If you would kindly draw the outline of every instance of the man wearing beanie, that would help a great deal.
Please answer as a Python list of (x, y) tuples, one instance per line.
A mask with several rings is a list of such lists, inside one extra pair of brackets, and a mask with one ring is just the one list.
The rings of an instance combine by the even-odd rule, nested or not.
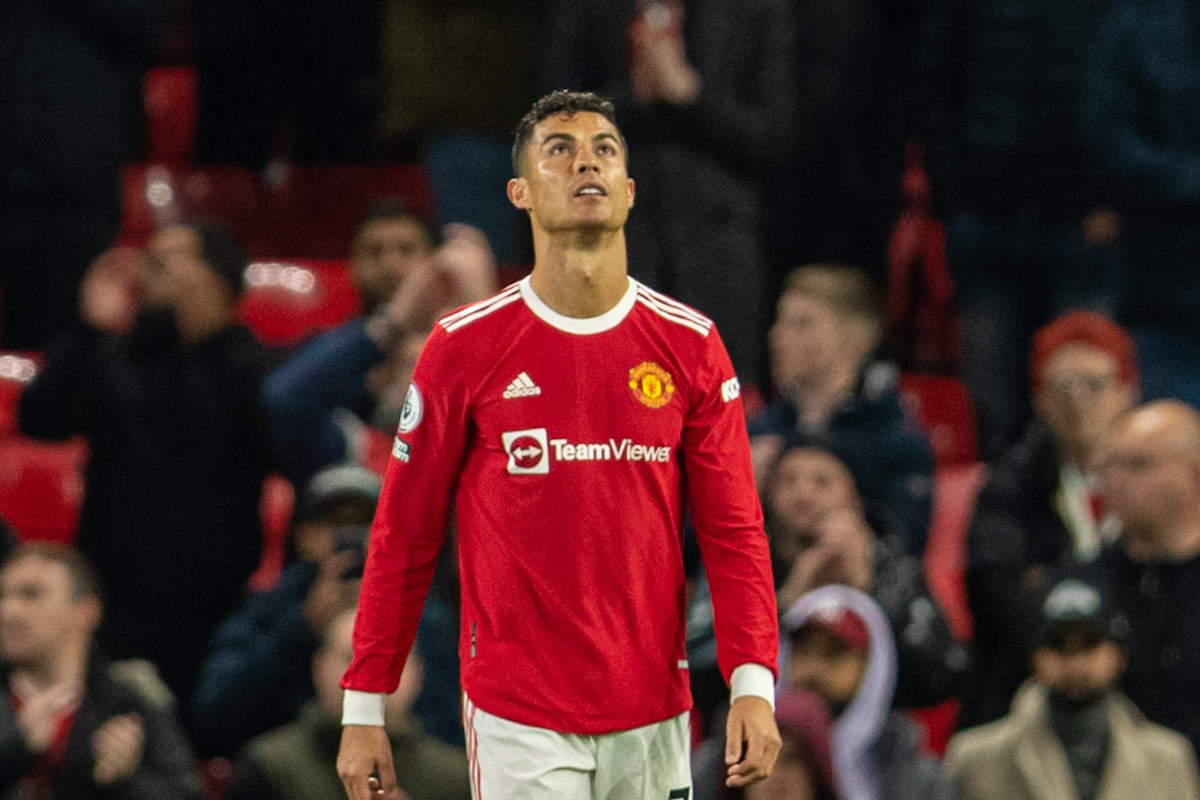
[(258, 394), (269, 362), (265, 350), (235, 318), (245, 258), (226, 227), (214, 222), (170, 226), (155, 234), (143, 254), (125, 248), (107, 252), (92, 265), (80, 289), (79, 321), (47, 350), (45, 369), (26, 389), (19, 406), (19, 428), (26, 435), (55, 441), (84, 436), (89, 447), (85, 492), (76, 544), (93, 562), (106, 590), (106, 619), (98, 638), (111, 657), (148, 657), (178, 697), (188, 697), (208, 639), (217, 623), (237, 606), (262, 553), (258, 503), (269, 460)]
[(1134, 342), (1120, 326), (1096, 312), (1076, 311), (1061, 316), (1035, 333), (1030, 359), (1030, 376), (1037, 415), (1023, 437), (991, 465), (977, 500), (967, 535), (966, 593), (974, 623), (972, 674), (962, 703), (961, 728), (992, 721), (1006, 713), (1014, 693), (1029, 674), (1030, 632), (1036, 628), (1038, 600), (1048, 591), (1048, 575), (1059, 566), (1090, 562), (1116, 537), (1118, 526), (1096, 492), (1102, 445), (1115, 420), (1137, 402), (1139, 384)]
[(1182, 735), (1146, 721), (1134, 705), (1114, 687), (1124, 668), (1124, 618), (1110, 611), (1096, 585), (1074, 578), (1060, 581), (1045, 599), (1033, 662), (1034, 678), (1019, 691), (1009, 715), (997, 722), (958, 734), (949, 744), (945, 764), (957, 787), (959, 800), (1164, 800), (1187, 800), (1200, 797), (1195, 758), (1190, 743)]

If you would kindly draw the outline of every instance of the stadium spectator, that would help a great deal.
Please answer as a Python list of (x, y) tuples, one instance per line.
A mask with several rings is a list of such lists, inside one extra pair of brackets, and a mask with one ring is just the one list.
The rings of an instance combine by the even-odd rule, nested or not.
[(1042, 606), (1037, 645), (1033, 652), (1033, 678), (1017, 695), (1011, 712), (1000, 721), (958, 734), (950, 741), (945, 763), (960, 800), (1122, 800), (1135, 797), (1147, 800), (1181, 800), (1200, 797), (1200, 778), (1191, 744), (1180, 734), (1146, 721), (1136, 707), (1116, 688), (1124, 663), (1125, 620), (1108, 605), (1096, 585), (1077, 579), (1066, 579), (1055, 585)]
[(271, 374), (264, 384), (263, 401), (276, 457), (284, 474), (296, 486), (303, 486), (320, 468), (347, 461), (361, 461), (366, 425), (391, 433), (396, 428), (411, 367), (436, 316), (449, 308), (486, 297), (496, 289), (496, 266), (486, 240), (478, 230), (462, 225), (447, 225), (440, 245), (418, 220), (391, 201), (373, 208), (360, 227), (352, 250), (351, 269), (364, 301), (364, 315), (318, 337)]
[(891, 518), (902, 533), (905, 550), (916, 557), (923, 553), (931, 516), (932, 455), (925, 435), (900, 405), (895, 366), (874, 359), (882, 338), (883, 312), (881, 292), (864, 270), (852, 266), (815, 264), (795, 269), (786, 279), (769, 340), (775, 400), (750, 419), (749, 428), (757, 475), (760, 481), (791, 435), (819, 437), (848, 467), (868, 509), (878, 516)]
[(102, 616), (101, 589), (87, 561), (77, 552), (57, 544), (36, 542), (20, 545), (0, 567), (0, 680), (5, 691), (0, 710), (0, 793), (11, 798), (71, 798), (75, 800), (199, 800), (203, 797), (193, 755), (174, 711), (174, 698), (147, 661), (109, 661), (94, 645), (94, 634)]
[(5, 349), (43, 351), (74, 319), (79, 285), (90, 264), (114, 243), (120, 226), (121, 207), (120, 169), (134, 157), (140, 131), (143, 74), (174, 20), (179, 0), (152, 0), (46, 3), (39, 0), (13, 0), (0, 7), (0, 291), (0, 339)]
[(780, 690), (817, 693), (827, 705), (834, 720), (831, 743), (834, 780), (840, 800), (877, 799), (916, 800), (923, 798), (949, 800), (953, 795), (937, 761), (921, 752), (921, 734), (914, 723), (892, 708), (896, 658), (894, 641), (887, 620), (878, 605), (862, 592), (840, 585), (829, 585), (805, 595), (783, 616)]
[(1138, 345), (1144, 396), (1148, 399), (1176, 398), (1200, 407), (1200, 272), (1193, 254), (1200, 250), (1200, 35), (1193, 5), (1185, 0), (1119, 1), (1103, 23), (1092, 47), (1083, 102), (1083, 126), (1092, 146), (1098, 180), (1121, 212), (1121, 242), (1126, 268), (1117, 311), (1119, 321), (1131, 330)]
[(639, 201), (626, 226), (631, 276), (700, 310), (717, 324), (742, 384), (762, 390), (766, 383), (766, 356), (762, 339), (771, 289), (762, 236), (761, 192), (763, 175), (789, 158), (796, 110), (794, 27), (789, 0), (752, 0), (733, 6), (677, 0), (557, 0), (547, 47), (543, 89), (588, 89), (612, 99), (622, 117), (622, 129), (630, 145), (630, 172), (638, 181)]
[(270, 366), (267, 353), (246, 328), (236, 323), (235, 304), (241, 290), (245, 258), (227, 229), (218, 223), (200, 222), (169, 227), (154, 235), (143, 258), (125, 251), (109, 252), (92, 266), (82, 287), (78, 322), (50, 348), (44, 368), (22, 394), (17, 414), (21, 432), (52, 441), (84, 436), (90, 449), (76, 545), (94, 564), (106, 591), (106, 615), (98, 639), (113, 658), (145, 657), (154, 662), (177, 698), (188, 699), (212, 630), (240, 603), (263, 550), (258, 502), (270, 459), (260, 400), (261, 383)]
[(1052, 572), (1073, 562), (1093, 560), (1120, 532), (1116, 520), (1104, 510), (1097, 483), (1102, 450), (1114, 421), (1131, 408), (1138, 398), (1138, 371), (1133, 340), (1119, 326), (1095, 312), (1070, 312), (1037, 331), (1030, 357), (1030, 376), (1037, 415), (1022, 438), (991, 465), (977, 498), (966, 541), (966, 589), (973, 622), (974, 670), (959, 719), (962, 727), (994, 720), (1005, 714), (1016, 690), (1029, 674), (1029, 651), (1040, 599), (1046, 593)]
[(689, 693), (683, 634), (686, 593), (681, 534), (689, 510), (712, 589), (721, 666), (733, 697), (726, 729), (726, 780), (732, 787), (754, 783), (770, 773), (779, 745), (773, 710), (777, 628), (767, 543), (762, 531), (737, 377), (711, 320), (628, 277), (624, 227), (636, 193), (612, 104), (591, 93), (562, 90), (539, 99), (517, 126), (508, 198), (530, 218), (536, 257), (530, 277), (438, 321), (418, 361), (399, 425), (372, 534), (345, 694), (339, 770), (351, 798), (364, 800), (395, 783), (381, 712), (383, 695), (395, 689), (453, 512), (457, 516), (465, 725), (472, 747), (476, 793), (494, 797), (609, 797), (635, 785), (644, 796), (686, 796), (690, 790)]
[(302, 705), (309, 701), (314, 693), (310, 664), (321, 631), (344, 609), (356, 603), (365, 546), (365, 529), (372, 521), (381, 485), (380, 477), (366, 468), (353, 465), (337, 465), (318, 472), (300, 494), (289, 542), (294, 559), (286, 565), (275, 587), (251, 596), (216, 629), (191, 699), (196, 744), (204, 755), (233, 756), (241, 745), (256, 735), (294, 720)]
[(805, 594), (824, 585), (843, 584), (868, 594), (881, 606), (891, 626), (897, 649), (897, 682), (892, 704), (899, 708), (930, 706), (950, 698), (959, 688), (968, 659), (964, 646), (955, 640), (942, 610), (924, 582), (922, 560), (905, 553), (900, 534), (875, 520), (864, 506), (848, 469), (833, 453), (811, 442), (789, 446), (772, 470), (764, 496), (767, 532), (771, 545), (780, 611), (786, 611)]
[[(344, 795), (336, 769), (342, 695), (340, 680), (352, 657), (352, 635), (354, 615), (353, 607), (336, 615), (323, 631), (320, 647), (309, 660), (316, 697), (302, 708), (296, 721), (261, 735), (249, 742), (237, 760), (234, 777), (225, 800), (323, 800)], [(400, 796), (407, 800), (471, 800), (471, 787), (466, 754), (423, 732), (411, 709), (421, 690), (425, 670), (418, 654), (410, 653), (396, 690), (385, 701), (385, 723), (397, 771)]]
[(970, 3), (936, 0), (928, 5), (923, 23), (919, 79), (927, 106), (927, 163), (935, 210), (945, 222), (945, 255), (953, 280), (961, 330), (961, 374), (978, 413), (981, 452), (990, 461), (1018, 436), (1031, 413), (1024, 361), (1033, 332), (1071, 307), (1110, 312), (1117, 293), (1119, 221), (1095, 179), (1079, 117), (1089, 44), (1113, 0), (1077, 0), (1067, 3), (1029, 3), (1022, 0), (991, 0)]
[(1096, 563), (1115, 606), (1129, 618), (1127, 646), (1128, 665), (1120, 687), (1149, 720), (1185, 734), (1194, 747), (1200, 746), (1200, 627), (1195, 623), (1200, 617), (1200, 412), (1177, 400), (1159, 400), (1140, 406), (1119, 420), (1102, 464), (1103, 497), (1107, 508), (1121, 521), (1121, 537)]

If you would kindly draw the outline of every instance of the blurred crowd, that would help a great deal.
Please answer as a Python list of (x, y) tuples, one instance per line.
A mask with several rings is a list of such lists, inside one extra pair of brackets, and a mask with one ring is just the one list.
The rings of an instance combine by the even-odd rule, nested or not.
[[(695, 798), (1080, 798), (1200, 798), (1200, 105), (1200, 8), (1186, 0), (742, 0), (291, 0), (10, 0), (0, 5), (0, 347), (38, 365), (16, 405), (16, 437), (86, 443), (82, 509), (66, 545), (4, 525), (0, 601), (0, 798), (322, 798), (341, 795), (335, 770), (341, 689), (369, 529), (412, 368), (433, 322), (450, 310), (490, 296), (532, 261), (527, 221), (505, 199), (513, 126), (532, 100), (553, 88), (590, 89), (614, 100), (638, 197), (627, 226), (630, 275), (712, 317), (739, 373), (775, 577), (782, 636), (777, 714), (785, 745), (774, 777), (742, 792), (722, 786), (727, 690), (718, 671), (704, 568), (689, 535), (688, 647), (693, 693)], [(191, 76), (195, 119), (171, 169), (240, 168), (271, 187), (290, 169), (413, 166), (428, 184), (428, 208), (364, 184), (336, 267), (353, 289), (357, 309), (281, 344), (246, 322), (249, 258), (326, 257), (326, 253), (254, 252), (238, 215), (174, 218), (131, 240), (123, 174), (163, 157), (144, 118), (148, 71), (170, 67)], [(402, 787), (411, 800), (470, 797), (459, 704), (457, 565), (451, 535), (440, 559), (414, 651), (386, 716)], [(274, 479), (292, 490), (280, 568), (250, 586), (264, 560), (264, 490)], [(938, 418), (957, 396), (968, 400), (952, 421)]]

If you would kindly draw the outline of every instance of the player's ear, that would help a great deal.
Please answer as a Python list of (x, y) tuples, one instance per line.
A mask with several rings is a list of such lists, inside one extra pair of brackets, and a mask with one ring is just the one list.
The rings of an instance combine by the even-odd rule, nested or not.
[(506, 189), (509, 200), (518, 209), (528, 210), (531, 206), (529, 196), (529, 188), (526, 179), (522, 177), (517, 177), (509, 180)]
[(628, 186), (629, 206), (631, 209), (634, 205), (635, 197), (635, 183), (633, 179), (629, 177), (628, 182)]

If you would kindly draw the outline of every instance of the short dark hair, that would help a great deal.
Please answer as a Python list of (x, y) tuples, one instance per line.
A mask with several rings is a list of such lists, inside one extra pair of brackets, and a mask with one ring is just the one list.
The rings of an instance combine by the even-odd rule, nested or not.
[(38, 558), (62, 565), (67, 571), (70, 580), (73, 599), (89, 598), (101, 599), (101, 588), (96, 572), (88, 559), (78, 550), (60, 543), (49, 541), (34, 540), (18, 544), (4, 560), (0, 568), (26, 558)]
[(428, 239), (431, 246), (438, 244), (433, 224), (411, 210), (402, 198), (395, 196), (388, 196), (375, 200), (367, 209), (354, 229), (353, 240), (357, 238), (368, 225), (378, 221), (412, 221), (420, 227)]
[(228, 225), (221, 221), (213, 219), (197, 219), (182, 224), (196, 233), (199, 242), (200, 256), (213, 272), (224, 280), (230, 287), (234, 297), (240, 297), (244, 284), (244, 274), (247, 264), (247, 258)]
[[(572, 116), (580, 112), (590, 112), (600, 114), (616, 127), (615, 110), (612, 102), (592, 92), (574, 91), (562, 89), (551, 92), (537, 100), (517, 125), (512, 152), (512, 163), (514, 175), (519, 176), (523, 173), (526, 167), (524, 152), (531, 140), (533, 131), (536, 125), (549, 117), (560, 114)], [(626, 160), (628, 152), (625, 140), (618, 127), (617, 131)]]

